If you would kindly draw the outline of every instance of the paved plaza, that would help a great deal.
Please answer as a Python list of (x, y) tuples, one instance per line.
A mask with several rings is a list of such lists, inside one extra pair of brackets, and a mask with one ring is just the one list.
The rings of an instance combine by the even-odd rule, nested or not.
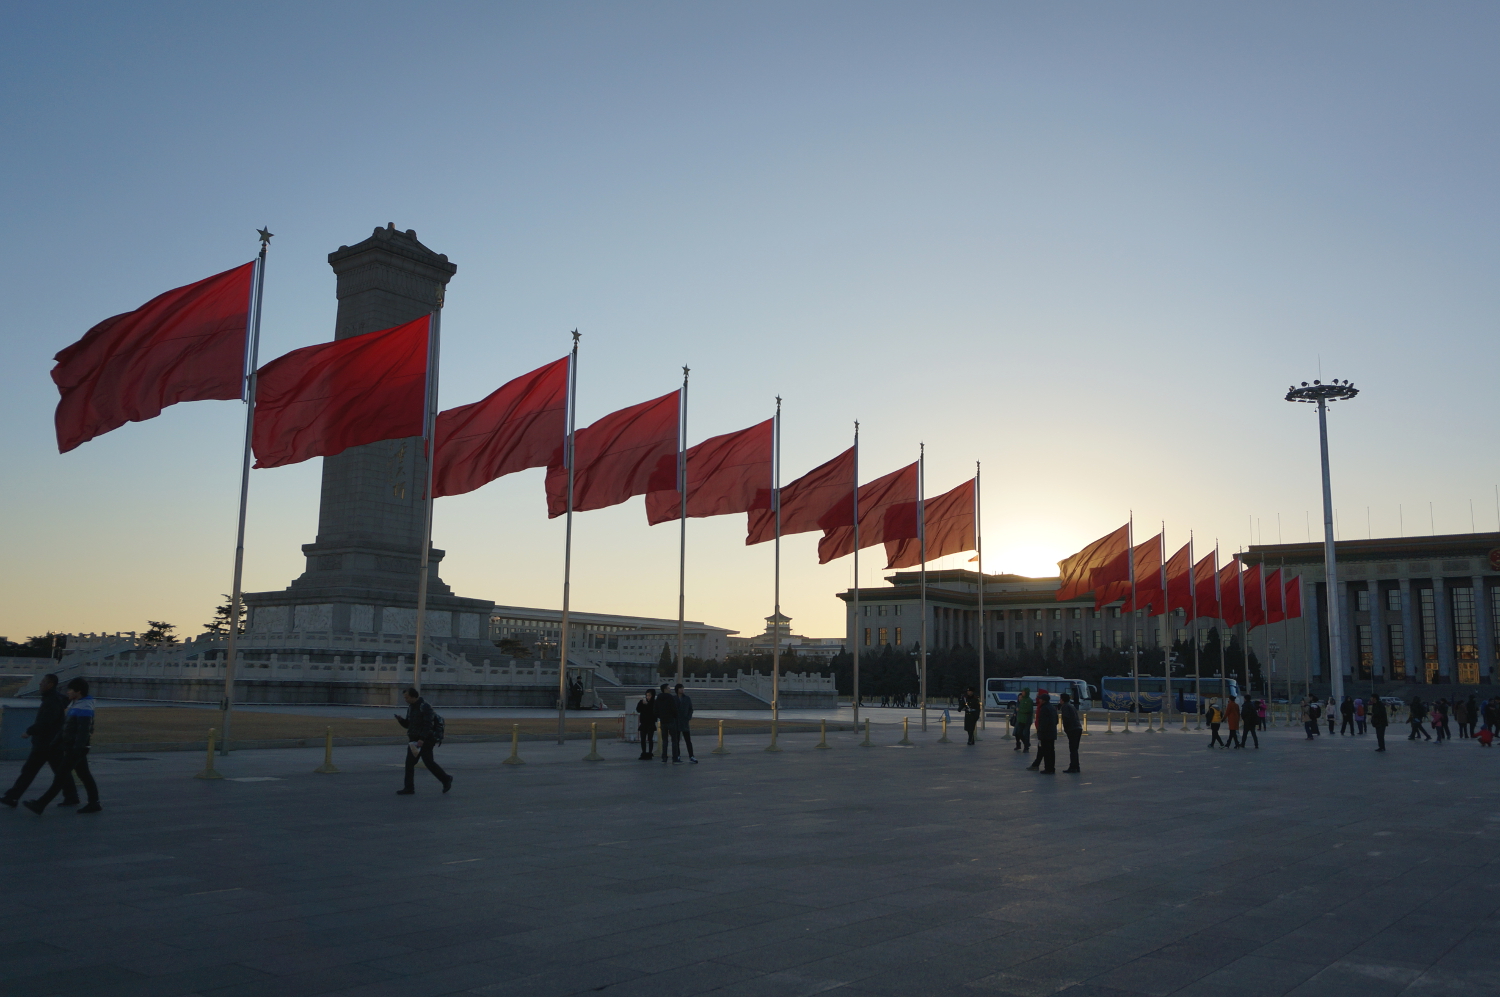
[(1300, 731), (1271, 731), (1259, 751), (1205, 750), (1206, 734), (1094, 734), (1085, 739), (1083, 775), (1037, 776), (995, 731), (981, 745), (936, 744), (937, 729), (895, 748), (900, 728), (876, 726), (877, 748), (859, 748), (854, 734), (829, 735), (833, 750), (815, 751), (816, 735), (783, 736), (781, 754), (763, 753), (764, 737), (730, 738), (730, 755), (714, 757), (706, 730), (697, 737), (702, 765), (637, 762), (635, 745), (603, 744), (604, 762), (582, 763), (583, 745), (522, 744), (525, 766), (502, 767), (508, 744), (452, 744), (438, 753), (457, 781), (449, 796), (422, 771), (416, 797), (400, 797), (400, 747), (339, 748), (340, 775), (313, 775), (321, 750), (241, 751), (219, 763), (225, 781), (195, 781), (202, 754), (95, 755), (105, 813), (2, 811), (4, 882), (2, 992), (7, 996), (419, 997), (455, 993), (527, 997), (589, 993), (617, 997), (857, 995), (1360, 995), (1500, 993), (1500, 754), (1467, 742), (1409, 744), (1398, 727), (1388, 753), (1374, 754), (1373, 737), (1303, 739)]

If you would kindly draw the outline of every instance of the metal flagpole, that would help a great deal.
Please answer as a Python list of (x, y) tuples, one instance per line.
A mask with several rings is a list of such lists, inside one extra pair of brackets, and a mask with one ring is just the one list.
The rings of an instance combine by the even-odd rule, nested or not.
[(413, 687), (420, 693), (426, 609), (430, 569), (430, 555), (434, 501), (433, 493), (435, 461), (435, 424), (438, 402), (438, 377), (440, 350), (440, 322), (445, 288), (439, 286), (437, 305), (430, 317), (428, 355), (428, 371), (423, 428), (424, 450), (426, 458), (423, 544), (420, 557), (415, 626), (413, 673)]
[[(1127, 624), (1130, 641), (1133, 679), (1133, 697), (1130, 714), (1138, 714), (1141, 709), (1138, 664), (1139, 650), (1136, 630), (1134, 626), (1136, 589), (1134, 544), (1133, 539), (1133, 511), (1131, 509), (1128, 526), (1128, 566), (1131, 595), (1130, 604), (1132, 608)], [(1123, 733), (1130, 733), (1132, 716), (1128, 715), (1125, 722)]]
[(859, 596), (859, 507), (858, 500), (859, 478), (859, 423), (856, 419), (854, 423), (854, 465), (852, 499), (852, 505), (854, 529), (854, 549), (853, 624), (851, 636), (853, 645), (852, 666), (852, 686), (854, 722), (857, 728), (859, 722), (860, 702), (860, 651), (861, 627)]
[(778, 394), (776, 398), (773, 445), (774, 453), (772, 494), (772, 504), (775, 526), (774, 553), (774, 587), (772, 632), (773, 636), (772, 663), (773, 668), (772, 699), (772, 721), (779, 721), (779, 698), (780, 616), (779, 590), (780, 586), (780, 571), (781, 513), (780, 509), (781, 411), (781, 398)]
[[(1237, 574), (1241, 605), (1241, 621), (1240, 626), (1241, 632), (1242, 672), (1243, 686), (1248, 689), (1250, 685), (1248, 664), (1249, 652), (1249, 631), (1248, 606), (1245, 596), (1243, 577), (1245, 573), (1244, 562), (1240, 561), (1240, 569)], [(1237, 551), (1236, 561), (1240, 560)]]
[(685, 554), (688, 495), (687, 490), (686, 447), (688, 386), (689, 368), (685, 365), (682, 369), (684, 375), (680, 401), (678, 476), (678, 486), (680, 506), (679, 598), (676, 683), (683, 684), (685, 661)]
[(227, 756), (230, 749), (230, 732), (234, 699), (234, 684), (237, 661), (237, 640), (240, 623), (245, 534), (252, 453), (252, 446), (258, 361), (258, 348), (265, 269), (269, 240), (274, 236), (265, 227), (258, 231), (261, 245), (257, 260), (248, 320), (242, 386), (242, 395), (246, 408), (241, 484), (238, 512), (237, 534), (230, 599), (225, 658), (225, 689), (221, 707), (222, 713), (220, 753)]
[[(1220, 665), (1219, 669), (1220, 685), (1220, 697), (1221, 701), (1227, 697), (1227, 659), (1225, 643), (1221, 634), (1219, 650)], [(1222, 601), (1223, 595), (1218, 573), (1220, 561), (1219, 552), (1219, 542), (1216, 537), (1215, 552), (1215, 578), (1216, 592), (1219, 597), (1220, 605), (1222, 614)], [(1243, 604), (1240, 611), (1243, 612)], [(1225, 619), (1221, 616), (1221, 620)]]
[(1167, 553), (1168, 547), (1165, 537), (1165, 523), (1161, 520), (1161, 567), (1159, 571), (1163, 603), (1161, 628), (1164, 659), (1164, 681), (1160, 722), (1157, 727), (1164, 733), (1168, 712), (1167, 708), (1171, 700), (1172, 682), (1171, 678), (1170, 601), (1167, 596)]
[[(1285, 573), (1285, 562), (1283, 557), (1280, 562), (1281, 566), (1280, 575), (1281, 601), (1283, 609), (1283, 636), (1282, 647), (1286, 650), (1290, 660), (1289, 630), (1289, 614), (1287, 604), (1287, 589)], [(1293, 697), (1291, 661), (1288, 659), (1287, 672), (1287, 686), (1288, 690), (1287, 705), (1290, 711)]]
[(1201, 730), (1202, 714), (1201, 685), (1201, 643), (1196, 635), (1196, 622), (1200, 618), (1196, 596), (1196, 560), (1193, 534), (1190, 530), (1189, 557), (1194, 575), (1192, 579), (1192, 609), (1193, 621), (1190, 625), (1190, 635), (1193, 640), (1195, 677), (1195, 730)]
[(986, 663), (985, 658), (988, 639), (988, 629), (985, 617), (984, 600), (985, 578), (983, 570), (982, 551), (981, 466), (980, 462), (976, 460), (975, 491), (976, 559), (978, 571), (978, 588), (979, 651), (978, 655), (979, 687), (976, 691), (980, 699), (980, 713), (979, 726), (981, 731), (986, 729), (985, 719), (987, 702), (986, 681)]
[(919, 580), (921, 608), (921, 638), (919, 684), (919, 698), (921, 710), (921, 729), (925, 732), (927, 728), (927, 697), (928, 613), (926, 587), (925, 522), (924, 509), (925, 443), (921, 443), (919, 453), (917, 512), (917, 524), (919, 544), (919, 555), (921, 560)]
[(570, 619), (571, 552), (576, 465), (574, 448), (576, 423), (577, 369), (580, 334), (576, 329), (572, 331), (573, 344), (569, 359), (568, 406), (564, 445), (564, 464), (566, 471), (566, 500), (564, 573), (559, 646), (558, 743), (564, 745), (566, 729), (567, 660), (569, 651)]

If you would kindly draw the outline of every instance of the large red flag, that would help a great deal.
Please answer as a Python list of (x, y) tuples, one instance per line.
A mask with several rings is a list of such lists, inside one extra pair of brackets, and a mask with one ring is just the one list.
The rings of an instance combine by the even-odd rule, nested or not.
[(1059, 562), (1059, 588), (1056, 594), (1057, 601), (1065, 601), (1087, 593), (1094, 588), (1092, 577), (1094, 571), (1117, 558), (1129, 547), (1129, 528), (1128, 524), (1090, 544), (1078, 552)]
[[(926, 559), (931, 560), (950, 554), (974, 550), (976, 545), (976, 528), (974, 510), (974, 481), (970, 479), (946, 493), (923, 501), (923, 509)], [(916, 538), (886, 540), (885, 546), (888, 557), (887, 570), (905, 568), (922, 562), (922, 541)]]
[(1244, 613), (1239, 578), (1241, 565), (1237, 559), (1233, 559), (1218, 572), (1219, 597), (1220, 609), (1219, 616), (1230, 628), (1244, 621)]
[(1182, 609), (1185, 613), (1190, 615), (1192, 611), (1193, 579), (1191, 556), (1191, 545), (1185, 545), (1168, 560), (1165, 570), (1167, 581), (1166, 606), (1170, 610)]
[(1281, 568), (1278, 569), (1265, 576), (1264, 584), (1265, 598), (1266, 620), (1267, 624), (1281, 622), (1285, 619)]
[[(781, 532), (782, 536), (822, 529), (821, 519), (840, 503), (852, 509), (854, 485), (855, 449), (851, 448), (780, 489)], [(774, 539), (776, 524), (768, 486), (764, 496), (758, 494), (749, 512), (746, 544), (751, 545)]]
[(1135, 547), (1135, 584), (1133, 597), (1127, 588), (1127, 597), (1121, 611), (1129, 612), (1138, 608), (1147, 610), (1148, 618), (1165, 613), (1165, 595), (1162, 584), (1163, 535), (1159, 534)]
[(257, 468), (284, 466), (319, 456), (333, 456), (353, 446), (422, 435), (428, 368), (430, 314), (399, 326), (296, 350), (266, 364), (258, 373), (253, 444)]
[(1194, 567), (1193, 572), (1198, 618), (1219, 618), (1219, 596), (1217, 586), (1217, 551), (1201, 559)]
[(560, 451), (566, 436), (569, 357), (565, 357), (507, 383), (480, 401), (440, 412), (436, 421), (437, 459), (434, 468), (434, 497), (464, 494), (507, 474), (560, 461)]
[(83, 338), (56, 354), (52, 377), (62, 396), (54, 417), (60, 453), (128, 423), (154, 418), (168, 405), (194, 400), (237, 399), (243, 396), (246, 336), (254, 262), (162, 294), (135, 310), (104, 320), (88, 331)]
[[(618, 504), (635, 495), (676, 488), (680, 390), (612, 413), (574, 434), (574, 511), (588, 511)], [(548, 466), (546, 485), (549, 519), (567, 512), (567, 470), (561, 465), (560, 452), (558, 462)]]
[(1302, 605), (1300, 575), (1294, 577), (1287, 583), (1285, 593), (1285, 615), (1286, 619), (1302, 618)]
[(1245, 621), (1249, 630), (1267, 623), (1261, 579), (1262, 567), (1259, 563), (1244, 571), (1242, 579), (1244, 589)]
[[(687, 464), (688, 517), (697, 518), (745, 512), (758, 508), (769, 508), (774, 419), (737, 432), (714, 437), (688, 449), (685, 456)], [(646, 494), (647, 521), (652, 525), (679, 519), (681, 506), (677, 490), (673, 488)]]
[[(859, 546), (867, 547), (915, 535), (915, 516), (910, 508), (901, 516), (900, 506), (905, 505), (915, 506), (918, 466), (915, 462), (859, 487)], [(820, 563), (826, 563), (853, 552), (855, 547), (852, 509), (839, 505), (828, 511), (823, 517), (824, 535), (818, 546)]]

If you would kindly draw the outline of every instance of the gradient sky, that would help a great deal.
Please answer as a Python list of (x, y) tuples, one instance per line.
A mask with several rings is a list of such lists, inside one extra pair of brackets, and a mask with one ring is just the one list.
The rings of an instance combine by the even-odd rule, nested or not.
[[(391, 221), (458, 264), (444, 317), (443, 407), (464, 403), (565, 352), (574, 326), (583, 331), (579, 423), (672, 389), (691, 365), (690, 441), (759, 422), (783, 395), (786, 481), (845, 448), (859, 418), (868, 478), (909, 462), (927, 442), (929, 494), (954, 486), (983, 460), (986, 569), (1037, 574), (1134, 513), (1141, 538), (1165, 519), (1172, 550), (1194, 529), (1200, 545), (1304, 540), (1319, 524), (1314, 410), (1281, 401), (1291, 381), (1351, 377), (1364, 393), (1332, 411), (1334, 489), (1343, 537), (1428, 532), (1496, 527), (1496, 259), (1500, 9), (1486, 3), (1058, 3), (54, 4), (12, 5), (0, 43), (4, 247), (0, 249), (3, 554), (0, 635), (142, 628), (149, 617), (195, 631), (230, 582), (242, 410), (232, 401), (183, 404), (58, 456), (52, 431), (51, 357), (101, 319), (253, 257), (257, 226), (273, 229), (262, 360), (331, 337), (336, 304), (325, 254)], [(547, 521), (539, 469), (439, 503), (434, 531), (456, 593), (534, 607), (560, 603), (562, 521)], [(577, 517), (573, 606), (596, 612), (676, 615), (676, 529), (648, 527), (640, 501)], [(770, 545), (746, 549), (741, 515), (690, 523), (688, 617), (755, 633), (770, 610)], [(316, 527), (319, 461), (253, 475), (246, 589), (281, 589), (299, 572)], [(785, 541), (783, 605), (799, 633), (837, 635), (852, 560), (818, 567), (813, 534)], [(862, 557), (860, 582), (879, 584), (883, 559)]]

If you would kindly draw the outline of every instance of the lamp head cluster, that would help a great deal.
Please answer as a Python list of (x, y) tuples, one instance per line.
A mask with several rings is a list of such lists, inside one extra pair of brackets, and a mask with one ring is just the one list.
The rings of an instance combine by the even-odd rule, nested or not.
[(1285, 398), (1286, 401), (1311, 403), (1328, 402), (1351, 399), (1358, 394), (1358, 390), (1347, 380), (1340, 381), (1336, 379), (1326, 384), (1317, 379), (1310, 383), (1302, 381), (1300, 386), (1290, 386)]

